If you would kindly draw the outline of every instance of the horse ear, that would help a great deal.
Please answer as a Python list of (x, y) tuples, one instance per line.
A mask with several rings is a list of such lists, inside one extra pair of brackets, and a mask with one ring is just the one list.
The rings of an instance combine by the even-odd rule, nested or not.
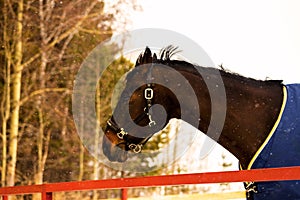
[(155, 52), (153, 55), (152, 63), (153, 61), (153, 63), (157, 62), (157, 56)]
[[(153, 61), (152, 53), (149, 47), (146, 47), (145, 51), (139, 55), (138, 60), (137, 58), (136, 65), (134, 66), (138, 67), (137, 66), (145, 64), (152, 63)], [(155, 54), (155, 59), (157, 60), (155, 53), (154, 56)]]

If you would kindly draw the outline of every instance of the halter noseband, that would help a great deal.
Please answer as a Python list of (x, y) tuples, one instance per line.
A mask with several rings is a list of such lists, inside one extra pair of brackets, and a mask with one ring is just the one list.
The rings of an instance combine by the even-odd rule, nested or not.
[[(110, 120), (107, 121), (107, 126), (116, 132), (117, 137), (122, 140), (126, 140), (125, 141), (124, 143), (123, 142), (117, 145), (119, 145), (125, 143), (126, 147), (127, 147), (135, 153), (140, 153), (142, 150), (143, 145), (154, 135), (152, 134), (149, 136), (142, 139), (142, 141), (137, 144), (131, 143), (128, 140), (128, 132), (124, 130), (124, 128), (118, 126), (115, 122), (110, 119)], [(144, 97), (146, 101), (146, 107), (144, 108), (144, 112), (137, 117), (134, 121), (136, 123), (140, 122), (140, 121), (146, 117), (148, 117), (149, 121), (148, 126), (152, 127), (156, 125), (156, 122), (152, 119), (152, 115), (151, 114), (150, 109), (153, 104), (154, 91), (153, 90), (154, 84), (147, 83), (147, 87), (144, 91)], [(136, 138), (138, 138), (134, 136), (130, 137)]]

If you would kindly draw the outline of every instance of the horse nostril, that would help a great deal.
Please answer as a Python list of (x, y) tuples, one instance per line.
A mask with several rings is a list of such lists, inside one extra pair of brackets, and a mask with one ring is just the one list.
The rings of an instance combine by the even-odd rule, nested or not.
[(110, 150), (112, 145), (111, 144), (111, 143), (107, 137), (105, 135), (103, 138), (102, 147), (103, 153), (109, 160), (111, 156), (111, 150)]

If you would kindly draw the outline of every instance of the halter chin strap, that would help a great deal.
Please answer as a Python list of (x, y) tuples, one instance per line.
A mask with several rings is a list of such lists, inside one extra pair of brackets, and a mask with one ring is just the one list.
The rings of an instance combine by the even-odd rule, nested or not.
[[(139, 153), (141, 152), (144, 145), (153, 135), (153, 134), (147, 137), (142, 139), (142, 141), (137, 144), (132, 143), (128, 142), (128, 137), (126, 136), (130, 135), (122, 127), (120, 128), (115, 122), (110, 119), (110, 120), (107, 121), (107, 126), (108, 126), (114, 131), (115, 131), (118, 138), (125, 141), (126, 146), (135, 153)], [(153, 104), (153, 100), (154, 94), (153, 88), (154, 84), (149, 83), (144, 91), (144, 97), (147, 103), (146, 107), (144, 108), (144, 112), (137, 117), (134, 121), (136, 123), (140, 122), (145, 117), (147, 116), (149, 120), (148, 127), (152, 127), (156, 125), (156, 123), (152, 118), (152, 117), (150, 109)], [(138, 138), (134, 136), (130, 137), (136, 138)]]

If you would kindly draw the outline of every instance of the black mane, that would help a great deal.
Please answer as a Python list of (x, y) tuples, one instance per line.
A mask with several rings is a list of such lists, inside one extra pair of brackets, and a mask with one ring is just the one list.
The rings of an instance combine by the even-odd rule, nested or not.
[(179, 48), (172, 45), (170, 45), (166, 47), (162, 49), (161, 48), (160, 55), (160, 60), (162, 60), (166, 61), (171, 60), (171, 57), (180, 52), (182, 51), (178, 49)]
[(161, 49), (159, 55), (159, 59), (154, 52), (152, 56), (151, 50), (147, 46), (145, 51), (140, 54), (136, 62), (136, 66), (147, 63), (149, 64), (152, 63), (160, 64), (168, 66), (180, 71), (184, 72), (188, 72), (197, 76), (201, 76), (206, 75), (208, 76), (213, 75), (220, 75), (227, 78), (240, 81), (244, 83), (248, 83), (254, 86), (260, 87), (262, 85), (282, 85), (282, 80), (259, 80), (252, 78), (243, 76), (239, 74), (226, 69), (221, 65), (217, 68), (213, 67), (204, 67), (182, 60), (172, 59), (173, 56), (180, 52), (179, 48), (172, 45), (170, 45)]
[(219, 73), (223, 76), (236, 79), (247, 82), (251, 81), (252, 82), (260, 83), (275, 84), (279, 85), (282, 84), (282, 80), (259, 80), (248, 77), (243, 76), (237, 73), (236, 73), (224, 68), (223, 65), (218, 66), (221, 68), (207, 67), (203, 67), (196, 64), (193, 64), (183, 60), (177, 60), (175, 59), (173, 60), (170, 58), (180, 52), (179, 48), (172, 45), (170, 45), (166, 47), (162, 49), (161, 48), (159, 59), (158, 59), (154, 62), (157, 63), (169, 66), (169, 67), (173, 67), (179, 70), (186, 71), (187, 71), (194, 74), (199, 75), (199, 71), (205, 73), (205, 71), (209, 71), (209, 73)]

